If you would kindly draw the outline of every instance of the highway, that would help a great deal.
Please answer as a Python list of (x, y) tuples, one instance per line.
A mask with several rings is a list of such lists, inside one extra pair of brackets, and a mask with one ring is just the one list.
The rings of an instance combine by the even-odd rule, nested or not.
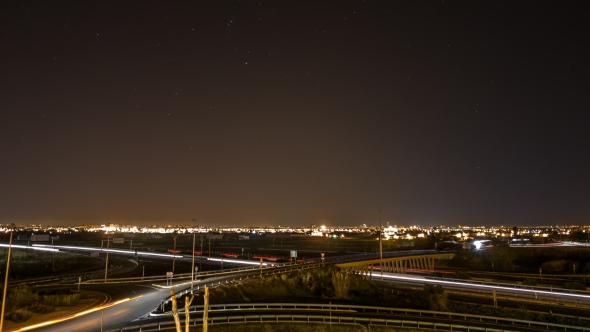
[[(340, 322), (380, 325), (433, 328), (440, 330), (465, 331), (538, 331), (550, 329), (560, 331), (584, 331), (584, 328), (557, 324), (533, 322), (519, 319), (502, 318), (454, 313), (382, 307), (347, 305), (300, 303), (243, 303), (239, 304), (226, 304), (210, 305), (209, 318), (212, 325), (231, 322), (250, 322), (254, 323), (267, 322), (297, 322), (306, 323), (313, 322), (326, 324)], [(169, 314), (159, 314), (156, 318), (138, 321), (135, 325), (126, 327), (122, 330), (128, 332), (157, 330), (161, 327), (173, 327), (173, 321)], [(191, 306), (192, 324), (201, 324), (202, 306)]]
[[(561, 289), (553, 289), (545, 287), (538, 287), (520, 288), (515, 285), (484, 282), (472, 283), (440, 278), (432, 278), (405, 274), (383, 273), (383, 279), (402, 284), (419, 285), (429, 284), (440, 285), (446, 289), (461, 291), (467, 291), (477, 293), (485, 293), (489, 294), (496, 289), (496, 294), (523, 298), (565, 303), (574, 304), (586, 305), (590, 306), (590, 292), (582, 291), (569, 292)], [(376, 280), (380, 279), (381, 273), (374, 273), (372, 277)]]
[[(155, 282), (151, 281), (128, 283), (81, 283), (81, 289), (108, 293), (111, 297), (111, 304), (117, 303), (102, 310), (98, 310), (66, 320), (51, 322), (52, 324), (35, 328), (35, 331), (83, 331), (92, 332), (101, 330), (101, 323), (104, 330), (130, 325), (136, 320), (147, 315), (159, 307), (163, 299), (169, 302), (170, 294), (170, 288), (174, 288), (176, 294), (190, 289), (190, 279), (167, 287), (165, 281)], [(220, 271), (216, 274), (209, 273), (199, 274), (199, 276), (208, 275), (204, 279), (194, 282), (193, 287), (197, 289), (212, 284), (218, 285), (236, 279), (257, 277), (282, 272), (300, 269), (309, 269), (317, 267), (321, 264), (295, 264), (277, 267), (268, 267), (261, 269), (249, 269)]]
[[(62, 321), (51, 322), (52, 324), (36, 328), (35, 331), (86, 331), (91, 332), (105, 330), (135, 325), (139, 322), (151, 322), (163, 319), (146, 316), (162, 304), (162, 299), (170, 299), (170, 289), (166, 285), (166, 281), (158, 281), (107, 283), (81, 283), (81, 289), (102, 292), (110, 295), (112, 299), (108, 306)], [(490, 294), (495, 289), (498, 296), (510, 296), (525, 299), (533, 299), (564, 303), (572, 305), (590, 306), (590, 292), (567, 292), (554, 290), (541, 287), (527, 288), (519, 288), (509, 284), (488, 283), (482, 282), (476, 284), (454, 280), (390, 273), (384, 272), (383, 276), (384, 280), (413, 286), (422, 287), (425, 283), (441, 285), (445, 288), (453, 291)], [(302, 269), (313, 268), (323, 265), (320, 263), (272, 267), (268, 265), (262, 269), (256, 268), (248, 270), (223, 270), (218, 274), (202, 273), (198, 274), (200, 280), (194, 283), (194, 288), (201, 288), (207, 285), (223, 283), (233, 279), (260, 276), (261, 272), (267, 274), (285, 272), (289, 269)], [(109, 252), (124, 255), (135, 255), (146, 257), (169, 259), (175, 256), (171, 254), (161, 254), (150, 252), (137, 252), (133, 250), (109, 249)], [(242, 264), (252, 267), (257, 267), (261, 263), (250, 261), (223, 258), (226, 267)], [(336, 261), (343, 261), (374, 258), (371, 254), (362, 254), (330, 258)], [(55, 246), (55, 249), (97, 251), (101, 248), (62, 246)], [(185, 281), (173, 287), (178, 294), (190, 288), (190, 284)], [(396, 252), (391, 255), (396, 256), (418, 254), (414, 252)], [(379, 279), (381, 275), (379, 271), (373, 273), (373, 279)], [(221, 259), (212, 259), (210, 263), (221, 263)], [(176, 255), (176, 261), (184, 260), (181, 256)]]
[[(424, 284), (440, 285), (448, 291), (450, 300), (492, 306), (493, 302), (492, 290), (496, 290), (497, 303), (499, 307), (512, 308), (522, 310), (523, 305), (529, 311), (569, 317), (575, 319), (584, 319), (590, 316), (590, 292), (577, 290), (569, 290), (556, 288), (536, 286), (527, 286), (505, 283), (474, 281), (428, 277), (405, 274), (384, 273), (383, 282), (394, 282), (398, 285), (404, 285), (418, 293), (422, 292)], [(380, 272), (373, 273), (373, 280), (381, 280)]]
[[(150, 283), (124, 284), (83, 284), (83, 289), (100, 291), (112, 294), (114, 302), (127, 299), (132, 299), (104, 310), (103, 329), (105, 330), (129, 326), (170, 320), (170, 318), (157, 318), (147, 317), (146, 314), (154, 310), (161, 302), (161, 298), (168, 298), (170, 294), (168, 289), (162, 287), (164, 283), (160, 282), (160, 287), (154, 286)], [(421, 285), (425, 283), (442, 284), (445, 288), (462, 291), (491, 293), (491, 289), (496, 289), (499, 296), (504, 295), (514, 296), (514, 292), (525, 298), (534, 298), (534, 292), (529, 289), (517, 289), (494, 285), (470, 284), (445, 280), (437, 280), (416, 276), (384, 273), (384, 279), (410, 285)], [(40, 328), (38, 331), (62, 331), (70, 329), (77, 331), (100, 331), (102, 311), (98, 311), (75, 319)], [(564, 296), (567, 299), (578, 299), (585, 304), (590, 304), (590, 296), (582, 294), (572, 294), (553, 291), (541, 296), (560, 297)], [(206, 284), (222, 282), (228, 279), (236, 278), (235, 274), (227, 273), (194, 283), (195, 288)], [(259, 270), (240, 272), (242, 277), (259, 275)], [(175, 287), (177, 293), (190, 288), (189, 284)], [(265, 271), (280, 270), (280, 268), (266, 268)], [(381, 276), (374, 274), (373, 278), (377, 279)], [(262, 315), (260, 311), (251, 314)], [(545, 291), (535, 290), (538, 294)], [(364, 317), (355, 313), (355, 317)], [(446, 322), (443, 320), (434, 320), (438, 322)], [(244, 311), (236, 314), (244, 315)], [(315, 264), (304, 264), (311, 266)], [(217, 317), (212, 313), (212, 317)]]

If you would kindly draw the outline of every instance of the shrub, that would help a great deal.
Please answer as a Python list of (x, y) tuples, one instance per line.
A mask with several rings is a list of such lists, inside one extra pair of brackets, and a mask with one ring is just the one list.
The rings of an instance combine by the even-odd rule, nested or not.
[(339, 271), (334, 271), (332, 278), (332, 283), (334, 287), (334, 296), (337, 298), (347, 298), (349, 292), (351, 281), (351, 277), (352, 271), (349, 269), (342, 269)]
[(51, 306), (47, 305), (40, 304), (36, 304), (29, 307), (29, 310), (37, 314), (43, 314), (50, 313), (56, 310), (55, 309), (55, 308)]
[(580, 290), (586, 290), (586, 289), (585, 285), (577, 282), (568, 282), (563, 284), (563, 288), (567, 289)]
[(470, 278), (469, 274), (467, 272), (463, 271), (458, 271), (454, 276), (454, 278), (459, 279), (469, 280)]
[(546, 262), (541, 265), (542, 270), (548, 272), (559, 272), (564, 271), (567, 265), (567, 260), (559, 259), (561, 260), (554, 260)]
[(91, 298), (93, 297), (93, 294), (90, 292), (84, 291), (80, 291), (79, 294), (80, 294), (80, 298), (81, 300)]
[(32, 289), (25, 285), (20, 285), (10, 289), (8, 297), (7, 302), (8, 307), (14, 309), (21, 308), (37, 301), (38, 297), (32, 290)]
[(12, 312), (7, 315), (7, 319), (12, 321), (15, 322), (20, 322), (25, 321), (30, 318), (33, 314), (32, 312), (26, 309), (19, 309), (13, 312)]
[(527, 278), (522, 281), (522, 285), (535, 286), (537, 286), (537, 280), (535, 279)]
[(429, 310), (443, 311), (447, 311), (447, 294), (443, 288), (439, 285), (431, 285), (427, 284), (424, 285), (423, 294), (424, 299), (427, 305)]
[(40, 297), (41, 296), (54, 295), (64, 295), (64, 294), (68, 295), (73, 293), (71, 289), (67, 288), (57, 288), (59, 289), (55, 289), (44, 291), (39, 292)]
[(79, 293), (75, 294), (65, 294), (49, 295), (42, 297), (42, 303), (46, 305), (55, 306), (71, 306), (75, 305), (79, 302), (80, 298), (80, 294)]

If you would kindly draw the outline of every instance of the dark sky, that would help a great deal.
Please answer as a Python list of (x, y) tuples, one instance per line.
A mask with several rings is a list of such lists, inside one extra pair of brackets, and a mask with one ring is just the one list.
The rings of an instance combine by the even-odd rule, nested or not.
[(590, 216), (590, 152), (589, 11), (584, 2), (500, 1), (204, 1), (200, 2), (4, 1), (1, 5), (0, 176), (0, 221), (74, 224), (108, 222), (193, 224), (210, 225), (339, 225), (378, 224), (380, 208), (384, 219), (398, 225), (484, 225), (587, 224)]

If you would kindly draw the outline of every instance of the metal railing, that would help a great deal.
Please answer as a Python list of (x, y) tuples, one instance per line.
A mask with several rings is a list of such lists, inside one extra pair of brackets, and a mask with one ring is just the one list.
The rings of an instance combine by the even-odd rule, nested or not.
[[(201, 292), (204, 287), (214, 288), (226, 284), (249, 279), (289, 272), (296, 270), (303, 270), (315, 268), (323, 266), (323, 263), (317, 263), (315, 264), (294, 264), (287, 266), (275, 268), (260, 269), (260, 268), (252, 270), (248, 269), (249, 273), (245, 276), (241, 274), (235, 274), (222, 279), (211, 281), (204, 281), (198, 285), (192, 287), (196, 293)], [(176, 293), (176, 298), (187, 294), (192, 290), (188, 287)], [(150, 315), (159, 308), (161, 304), (166, 304), (170, 302), (172, 296), (167, 296), (163, 302), (150, 313)]]
[[(269, 270), (285, 272), (296, 270), (301, 268), (302, 266), (306, 268), (321, 266), (321, 263), (314, 264), (286, 263), (276, 267), (265, 266), (261, 269), (260, 267), (256, 267), (238, 268), (205, 272), (194, 273), (195, 278), (211, 277), (215, 277), (233, 275), (237, 275), (250, 272), (269, 271)], [(141, 282), (158, 281), (168, 279), (176, 280), (190, 278), (191, 273), (183, 273), (179, 274), (175, 274), (172, 278), (165, 275), (161, 275), (144, 277), (111, 278), (105, 281), (104, 278), (87, 280), (83, 283), (110, 283), (133, 282)]]
[[(381, 255), (377, 252), (372, 253), (368, 253), (349, 255), (333, 256), (327, 257), (323, 260), (327, 263), (340, 263), (347, 262), (368, 260), (379, 259)], [(407, 250), (405, 251), (390, 251), (382, 253), (383, 258), (387, 258), (403, 256), (411, 256), (422, 255), (432, 253), (441, 253), (434, 250)], [(453, 253), (451, 252), (444, 252), (447, 253)], [(312, 259), (315, 261), (318, 259)]]
[(90, 272), (73, 274), (62, 275), (58, 276), (54, 276), (35, 278), (26, 279), (18, 281), (9, 282), (9, 285), (22, 285), (38, 283), (46, 282), (51, 281), (59, 281), (63, 283), (72, 282), (77, 282), (79, 277), (83, 279), (85, 278), (94, 277), (100, 275), (104, 275), (104, 269), (98, 270)]
[[(442, 330), (453, 331), (476, 331), (499, 332), (514, 332), (519, 330), (518, 327), (526, 327), (544, 329), (542, 330), (551, 328), (565, 331), (590, 331), (590, 329), (581, 327), (516, 320), (511, 320), (514, 329), (493, 328), (482, 326), (477, 326), (477, 323), (495, 323), (495, 317), (491, 317), (479, 316), (483, 318), (492, 318), (488, 321), (466, 321), (459, 323), (445, 323), (420, 320), (415, 317), (407, 320), (380, 318), (353, 317), (352, 313), (348, 313), (344, 316), (338, 313), (333, 313), (329, 316), (325, 315), (294, 315), (290, 314), (242, 315), (229, 315), (213, 317), (209, 317), (208, 322), (209, 325), (220, 324), (240, 324), (249, 323), (253, 324), (272, 323), (303, 323), (308, 324), (312, 323), (331, 324), (356, 324), (389, 326), (394, 327), (417, 328)], [(107, 330), (107, 332), (123, 332), (159, 330), (163, 328), (174, 326), (174, 321), (151, 323), (129, 326)], [(196, 318), (190, 321), (192, 326), (202, 325), (202, 318)], [(445, 317), (444, 313), (439, 313), (441, 318)]]
[[(567, 325), (517, 319), (479, 315), (436, 311), (396, 308), (353, 305), (329, 304), (289, 303), (240, 303), (238, 304), (225, 304), (209, 305), (209, 312), (222, 312), (227, 311), (234, 312), (237, 310), (259, 310), (263, 309), (272, 310), (289, 310), (298, 309), (332, 311), (348, 311), (347, 315), (352, 315), (355, 313), (393, 314), (415, 317), (443, 318), (447, 319), (476, 322), (487, 323), (511, 325), (517, 325), (535, 328), (549, 329), (550, 327), (566, 331), (590, 331), (590, 327), (573, 326)], [(203, 312), (203, 305), (191, 306), (189, 313)], [(171, 313), (164, 314), (150, 314), (150, 316), (162, 317), (163, 316), (171, 316)], [(179, 310), (181, 313), (185, 310)]]

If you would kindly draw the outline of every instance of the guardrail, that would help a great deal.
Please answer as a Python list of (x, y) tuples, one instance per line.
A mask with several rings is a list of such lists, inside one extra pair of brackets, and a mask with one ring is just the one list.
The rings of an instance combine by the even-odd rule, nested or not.
[[(358, 261), (376, 259), (380, 259), (380, 255), (377, 251), (376, 253), (369, 253), (350, 255), (333, 256), (327, 257), (323, 260), (327, 263), (332, 263), (336, 262), (341, 263), (343, 262)], [(388, 258), (402, 256), (410, 256), (421, 255), (431, 253), (441, 253), (434, 250), (409, 250), (407, 251), (391, 251), (382, 253), (383, 258)], [(453, 251), (448, 251), (444, 253), (450, 253)], [(317, 259), (310, 259), (315, 261)]]
[[(296, 270), (305, 270), (323, 266), (326, 264), (320, 263), (314, 264), (294, 264), (289, 266), (283, 267), (263, 269), (248, 270), (248, 272), (256, 272), (254, 273), (250, 273), (245, 276), (241, 275), (229, 276), (221, 280), (211, 281), (206, 281), (202, 284), (196, 285), (196, 290), (193, 286), (193, 291), (199, 292), (202, 290), (200, 286), (214, 288), (220, 286), (223, 284), (232, 283), (237, 280), (241, 281), (244, 279), (256, 278), (289, 272)], [(176, 293), (176, 297), (182, 296), (191, 292), (191, 288), (186, 288)], [(156, 308), (151, 313), (159, 309), (161, 304), (166, 304), (170, 302), (172, 296), (167, 296), (163, 302)]]
[[(208, 325), (221, 324), (242, 324), (249, 323), (253, 324), (274, 323), (323, 324), (350, 324), (376, 325), (407, 328), (416, 328), (440, 330), (455, 331), (474, 331), (497, 332), (517, 332), (517, 330), (498, 329), (485, 327), (481, 327), (465, 324), (456, 324), (438, 323), (415, 320), (399, 320), (389, 319), (359, 318), (347, 316), (341, 316), (333, 315), (330, 317), (315, 315), (251, 315), (247, 316), (231, 316), (208, 318)], [(150, 331), (159, 330), (163, 328), (173, 327), (175, 323), (173, 321), (169, 322), (153, 323), (107, 330), (106, 332), (121, 332)], [(202, 319), (193, 319), (191, 325), (195, 326), (202, 325)]]
[(173, 278), (169, 278), (165, 275), (161, 275), (144, 277), (138, 277), (116, 278), (108, 278), (105, 280), (104, 278), (100, 279), (92, 279), (84, 281), (83, 284), (102, 283), (110, 283), (133, 282), (146, 282), (169, 279), (177, 279), (190, 278), (191, 273), (185, 273), (181, 274), (176, 274)]
[[(53, 276), (42, 277), (36, 278), (30, 278), (22, 280), (17, 280), (9, 282), (9, 285), (24, 285), (47, 282), (52, 281), (58, 281), (64, 283), (73, 282), (77, 283), (80, 278), (84, 279), (91, 278), (102, 275), (104, 277), (104, 267), (103, 269), (83, 272), (77, 273), (72, 273)], [(130, 268), (112, 268), (109, 270), (109, 274), (117, 274), (127, 272)], [(137, 263), (133, 262), (136, 264), (132, 269), (137, 267)]]
[[(406, 320), (378, 318), (352, 317), (355, 312), (347, 312), (345, 317), (331, 311), (330, 316), (325, 315), (286, 315), (282, 314), (270, 315), (241, 315), (237, 316), (229, 315), (213, 317), (209, 317), (208, 321), (210, 325), (216, 324), (255, 323), (311, 323), (334, 324), (359, 324), (382, 325), (395, 327), (418, 328), (427, 328), (441, 330), (459, 331), (463, 330), (470, 331), (505, 331), (518, 331), (518, 326), (522, 327), (563, 331), (590, 331), (590, 328), (513, 319), (465, 314), (458, 314), (454, 313), (391, 308), (358, 306), (314, 304), (234, 304), (230, 305), (211, 305), (211, 311), (220, 310), (217, 312), (234, 313), (236, 309), (247, 310), (274, 309), (300, 309), (343, 310), (362, 309), (362, 313), (404, 314), (408, 316), (412, 316), (412, 320)], [(167, 322), (149, 323), (108, 330), (108, 332), (122, 332), (158, 330), (163, 327), (174, 326), (174, 321)], [(415, 316), (427, 318), (444, 318), (462, 320), (462, 324), (441, 323), (419, 320)], [(495, 324), (502, 323), (514, 326), (515, 330), (477, 326), (472, 323), (480, 323)], [(202, 318), (196, 318), (191, 321), (191, 325), (202, 325)], [(204, 306), (195, 306), (195, 308), (201, 308)]]
[(77, 282), (79, 277), (83, 279), (96, 276), (102, 274), (104, 275), (104, 269), (96, 271), (76, 274), (72, 274), (57, 276), (45, 277), (26, 279), (21, 281), (17, 281), (9, 282), (9, 285), (24, 285), (29, 284), (40, 283), (50, 281), (71, 282)]
[[(320, 264), (311, 265), (309, 264), (288, 263), (275, 267), (266, 266), (262, 268), (258, 267), (237, 268), (231, 269), (194, 273), (195, 278), (212, 277), (250, 272), (257, 272), (263, 270), (274, 269), (274, 270), (278, 269), (291, 268), (290, 270), (297, 269), (303, 266), (312, 266), (316, 267)], [(84, 283), (110, 283), (133, 282), (143, 282), (156, 281), (168, 279), (172, 279), (174, 280), (190, 278), (192, 274), (190, 273), (182, 273), (180, 274), (176, 274), (170, 278), (165, 275), (161, 275), (144, 277), (111, 278), (106, 280), (104, 278), (98, 279), (92, 279), (84, 281)]]
[[(209, 305), (210, 312), (218, 311), (220, 312), (242, 310), (255, 310), (268, 309), (272, 310), (295, 309), (310, 309), (327, 311), (338, 310), (347, 310), (349, 316), (355, 312), (385, 314), (394, 314), (415, 317), (444, 318), (465, 321), (522, 326), (547, 329), (552, 328), (565, 331), (590, 331), (590, 327), (584, 327), (541, 322), (498, 317), (446, 312), (410, 309), (353, 305), (327, 304), (291, 303), (260, 303), (256, 304), (246, 303), (228, 304)], [(191, 306), (189, 313), (203, 312), (203, 305)], [(150, 314), (150, 316), (159, 317), (167, 316), (172, 314), (169, 313), (165, 314)], [(184, 312), (183, 309), (178, 311)]]

